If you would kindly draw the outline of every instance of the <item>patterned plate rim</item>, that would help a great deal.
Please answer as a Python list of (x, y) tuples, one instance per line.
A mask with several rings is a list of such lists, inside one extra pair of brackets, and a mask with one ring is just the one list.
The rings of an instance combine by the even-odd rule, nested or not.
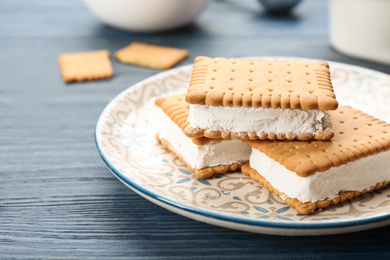
[[(141, 193), (148, 197), (161, 203), (189, 213), (221, 221), (252, 226), (268, 228), (289, 229), (297, 229), (306, 230), (311, 229), (316, 230), (321, 229), (344, 228), (375, 223), (390, 220), (390, 212), (372, 216), (367, 216), (362, 218), (342, 220), (322, 222), (322, 221), (315, 222), (311, 221), (289, 222), (281, 222), (273, 220), (256, 219), (233, 216), (213, 211), (192, 206), (161, 195), (142, 186), (133, 181), (120, 172), (110, 161), (106, 156), (101, 148), (98, 127), (103, 121), (103, 115), (108, 112), (111, 107), (123, 97), (126, 93), (135, 91), (139, 88), (143, 88), (143, 85), (147, 82), (153, 81), (157, 79), (166, 77), (171, 74), (174, 74), (182, 70), (189, 70), (194, 65), (190, 64), (159, 73), (143, 80), (129, 87), (121, 92), (110, 101), (104, 108), (97, 121), (94, 134), (96, 147), (102, 159), (111, 172), (120, 180), (136, 191)], [(388, 76), (387, 74), (371, 69), (349, 64), (327, 60), (329, 63), (369, 72)], [(255, 58), (268, 59), (305, 60), (313, 61), (314, 59), (291, 57), (257, 57)]]

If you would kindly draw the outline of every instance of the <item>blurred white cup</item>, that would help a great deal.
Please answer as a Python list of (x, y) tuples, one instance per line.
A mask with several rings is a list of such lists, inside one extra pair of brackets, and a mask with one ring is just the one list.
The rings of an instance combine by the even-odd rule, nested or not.
[(85, 4), (90, 10), (102, 22), (113, 27), (127, 31), (152, 32), (164, 31), (181, 27), (189, 23), (196, 18), (207, 5), (210, 0), (109, 0), (84, 0)]
[(329, 0), (330, 27), (330, 41), (332, 46), (337, 50), (344, 54), (358, 58), (366, 59), (383, 63), (390, 64), (390, 0)]

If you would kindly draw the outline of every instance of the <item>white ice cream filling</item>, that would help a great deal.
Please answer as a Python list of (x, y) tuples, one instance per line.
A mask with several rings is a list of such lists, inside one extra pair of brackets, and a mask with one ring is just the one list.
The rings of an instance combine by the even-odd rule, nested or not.
[(188, 164), (195, 169), (202, 169), (208, 167), (223, 165), (229, 165), (248, 161), (251, 153), (251, 149), (249, 145), (238, 140), (226, 140), (219, 142), (211, 142), (205, 145), (195, 145), (190, 138), (186, 136), (178, 126), (167, 117), (165, 129), (160, 134), (160, 138), (164, 139), (169, 142), (176, 153), (181, 155)]
[(276, 189), (283, 193), (288, 197), (297, 199), (302, 202), (315, 202), (326, 199), (332, 199), (338, 196), (339, 191), (362, 191), (384, 181), (390, 181), (390, 151), (383, 152), (354, 161), (338, 167), (334, 167), (324, 172), (318, 172), (311, 176), (307, 177), (299, 177), (296, 173), (289, 170), (263, 153), (253, 148), (250, 158), (250, 166), (258, 172), (262, 176)]
[(290, 133), (297, 135), (300, 133), (309, 133), (314, 134), (326, 128), (329, 124), (329, 119), (327, 111), (319, 110), (286, 109), (276, 108), (250, 107), (231, 107), (219, 106), (197, 105), (190, 104), (188, 120), (190, 124), (193, 128), (205, 129), (211, 131), (228, 131), (237, 133), (246, 132), (254, 132), (259, 135), (262, 133), (281, 133), (286, 134)]

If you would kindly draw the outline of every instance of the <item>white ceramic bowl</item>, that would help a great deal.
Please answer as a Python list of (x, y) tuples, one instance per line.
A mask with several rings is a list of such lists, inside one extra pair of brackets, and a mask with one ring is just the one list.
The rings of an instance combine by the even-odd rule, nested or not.
[(333, 47), (342, 53), (355, 57), (376, 61), (386, 64), (390, 64), (390, 0), (329, 0), (330, 26), (330, 41)]
[(109, 0), (84, 0), (85, 4), (89, 8), (91, 12), (97, 16), (99, 20), (106, 24), (116, 28), (128, 31), (151, 32), (163, 31), (178, 28), (187, 24), (196, 18), (207, 5), (210, 0)]

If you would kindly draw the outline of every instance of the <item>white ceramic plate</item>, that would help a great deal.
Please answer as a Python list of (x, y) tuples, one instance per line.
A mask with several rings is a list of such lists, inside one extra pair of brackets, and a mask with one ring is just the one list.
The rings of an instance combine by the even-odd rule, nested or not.
[[(240, 172), (224, 174), (205, 180), (198, 179), (176, 158), (156, 141), (154, 135), (163, 128), (160, 118), (162, 112), (154, 104), (154, 99), (159, 96), (185, 92), (188, 85), (192, 66), (185, 66), (155, 75), (129, 88), (121, 93), (109, 103), (102, 113), (97, 123), (95, 136), (98, 151), (110, 170), (126, 185), (145, 198), (171, 211), (196, 220), (229, 228), (261, 233), (287, 235), (323, 235), (358, 231), (390, 224), (390, 188), (379, 190), (327, 208), (307, 216), (299, 214), (278, 197)], [(359, 67), (329, 61), (331, 67), (332, 79), (338, 100), (341, 105), (351, 105), (390, 123), (390, 77), (386, 74)], [(282, 58), (275, 59), (296, 60), (298, 58)]]

